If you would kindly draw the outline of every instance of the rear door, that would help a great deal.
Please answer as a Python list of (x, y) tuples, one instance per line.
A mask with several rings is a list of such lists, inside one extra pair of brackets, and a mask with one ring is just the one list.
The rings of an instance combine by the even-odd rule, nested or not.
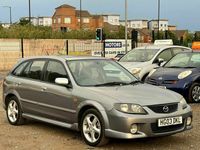
[(25, 114), (26, 113), (36, 115), (38, 116), (42, 114), (43, 112), (43, 110), (38, 107), (38, 101), (43, 98), (44, 94), (42, 90), (42, 86), (43, 88), (42, 82), (43, 70), (46, 63), (46, 60), (39, 59), (41, 60), (31, 60), (26, 66), (22, 72), (19, 76), (20, 76), (17, 81), (18, 87), (17, 85), (16, 90), (20, 96), (20, 99), (22, 103), (22, 107)]

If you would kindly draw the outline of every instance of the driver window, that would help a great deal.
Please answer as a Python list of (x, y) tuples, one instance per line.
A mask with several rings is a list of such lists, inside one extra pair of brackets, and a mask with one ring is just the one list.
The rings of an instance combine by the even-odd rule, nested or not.
[(172, 54), (170, 49), (166, 49), (168, 50), (165, 50), (158, 55), (157, 59), (161, 58), (162, 59), (165, 61), (169, 61), (172, 57)]
[(52, 83), (55, 83), (55, 79), (58, 78), (66, 78), (68, 77), (64, 67), (60, 62), (54, 61), (49, 61), (49, 63), (48, 63), (45, 75), (45, 81)]

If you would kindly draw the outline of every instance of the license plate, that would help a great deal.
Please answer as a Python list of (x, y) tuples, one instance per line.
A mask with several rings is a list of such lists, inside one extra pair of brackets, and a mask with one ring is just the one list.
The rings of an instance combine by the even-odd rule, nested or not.
[(180, 117), (176, 117), (166, 118), (158, 119), (158, 127), (162, 127), (176, 125), (184, 123), (183, 122), (182, 116), (178, 116)]

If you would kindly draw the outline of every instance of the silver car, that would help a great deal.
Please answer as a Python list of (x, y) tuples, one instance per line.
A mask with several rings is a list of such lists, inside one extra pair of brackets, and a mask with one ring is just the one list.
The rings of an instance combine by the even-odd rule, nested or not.
[(147, 84), (142, 83), (136, 79), (133, 75), (117, 63), (111, 60), (103, 58), (84, 57), (47, 56), (49, 57), (38, 57), (21, 60), (5, 78), (3, 84), (3, 105), (6, 111), (8, 121), (12, 125), (20, 125), (24, 123), (26, 119), (34, 119), (75, 130), (80, 131), (85, 142), (92, 146), (99, 146), (107, 143), (109, 138), (133, 139), (138, 138), (161, 136), (170, 135), (187, 130), (192, 129), (192, 112), (190, 107), (182, 96), (174, 92)]
[(169, 45), (152, 45), (144, 47), (139, 47), (134, 49), (130, 51), (119, 60), (119, 63), (132, 73), (134, 75), (143, 81), (145, 80), (145, 79), (151, 71), (159, 66), (164, 62), (166, 62), (172, 58), (172, 57), (178, 53), (185, 51), (192, 51), (190, 48), (181, 46)]

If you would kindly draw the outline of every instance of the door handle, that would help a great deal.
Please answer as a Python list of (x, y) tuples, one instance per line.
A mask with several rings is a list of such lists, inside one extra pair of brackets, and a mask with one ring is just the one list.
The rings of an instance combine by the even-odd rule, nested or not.
[(47, 90), (47, 87), (42, 87), (42, 90), (40, 91), (44, 91)]

